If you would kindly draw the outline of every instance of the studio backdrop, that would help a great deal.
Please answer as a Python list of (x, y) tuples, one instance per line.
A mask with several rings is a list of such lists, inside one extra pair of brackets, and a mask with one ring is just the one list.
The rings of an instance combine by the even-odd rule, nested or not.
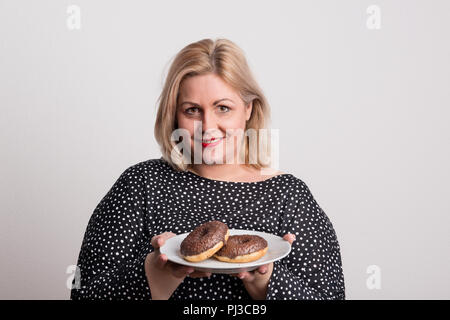
[(241, 47), (258, 82), (267, 97), (271, 110), (271, 128), (279, 129), (279, 169), (303, 180), (333, 224), (340, 244), (347, 299), (450, 299), (449, 227), (450, 223), (450, 147), (450, 1), (404, 0), (224, 1), (49, 1), (0, 0), (0, 212), (0, 299), (68, 299), (83, 236), (93, 210), (125, 169), (138, 162), (162, 157), (153, 132), (159, 95), (169, 66), (175, 54), (187, 44), (203, 39), (227, 38)]

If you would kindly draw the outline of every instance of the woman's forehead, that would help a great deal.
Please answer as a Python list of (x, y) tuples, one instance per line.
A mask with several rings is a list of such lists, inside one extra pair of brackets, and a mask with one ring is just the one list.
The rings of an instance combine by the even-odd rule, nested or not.
[(180, 92), (179, 96), (185, 100), (194, 102), (199, 104), (199, 101), (193, 101), (199, 99), (204, 100), (206, 99), (208, 103), (212, 104), (216, 101), (220, 99), (227, 98), (235, 102), (237, 97), (239, 97), (238, 92), (216, 75), (200, 75), (187, 78), (183, 80), (180, 86)]

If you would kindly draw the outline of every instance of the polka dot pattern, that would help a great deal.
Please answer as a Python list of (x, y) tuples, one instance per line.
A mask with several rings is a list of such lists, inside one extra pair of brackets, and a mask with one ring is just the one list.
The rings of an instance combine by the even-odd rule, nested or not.
[[(265, 299), (345, 299), (344, 279), (339, 244), (331, 222), (315, 200), (306, 184), (291, 174), (282, 174), (259, 182), (231, 182), (208, 179), (187, 171), (177, 171), (161, 158), (144, 161), (127, 168), (94, 210), (86, 229), (77, 263), (81, 273), (80, 289), (71, 289), (71, 299), (134, 300), (151, 300), (151, 292), (145, 275), (144, 262), (147, 254), (154, 250), (150, 243), (152, 236), (168, 231), (178, 234), (192, 231), (199, 224), (212, 220), (219, 220), (227, 224), (230, 228), (256, 230), (275, 234), (281, 237), (288, 232), (297, 235), (289, 255), (275, 263)], [(185, 278), (169, 300), (200, 299), (251, 299), (240, 279), (229, 275), (214, 274), (209, 278)]]

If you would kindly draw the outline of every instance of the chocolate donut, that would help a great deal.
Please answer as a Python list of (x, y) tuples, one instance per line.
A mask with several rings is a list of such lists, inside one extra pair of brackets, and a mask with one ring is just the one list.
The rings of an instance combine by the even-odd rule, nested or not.
[(267, 241), (263, 238), (257, 235), (249, 235), (245, 234), (243, 235), (234, 235), (229, 237), (225, 246), (222, 247), (219, 251), (214, 254), (214, 257), (221, 261), (228, 262), (233, 262), (237, 263), (254, 261), (260, 258), (265, 255), (268, 249), (268, 245)]
[(227, 240), (229, 235), (229, 231), (227, 226), (225, 223), (218, 221), (209, 221), (197, 227), (190, 233), (186, 237), (180, 244), (180, 252), (184, 259), (193, 262), (198, 262), (207, 259), (212, 256), (219, 250), (220, 250)]

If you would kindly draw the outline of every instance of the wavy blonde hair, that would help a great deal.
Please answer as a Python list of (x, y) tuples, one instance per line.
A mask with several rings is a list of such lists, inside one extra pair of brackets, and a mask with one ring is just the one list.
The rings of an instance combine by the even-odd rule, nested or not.
[[(172, 133), (177, 127), (176, 114), (179, 90), (181, 82), (188, 77), (210, 73), (214, 73), (238, 92), (245, 105), (252, 103), (252, 110), (250, 119), (246, 123), (245, 133), (249, 129), (255, 129), (256, 137), (259, 142), (260, 133), (259, 129), (266, 129), (270, 118), (270, 110), (267, 100), (252, 74), (246, 60), (244, 53), (241, 48), (231, 41), (226, 39), (204, 39), (197, 42), (192, 43), (183, 48), (175, 57), (168, 71), (163, 89), (158, 99), (159, 103), (154, 130), (155, 138), (159, 145), (163, 158), (176, 169), (184, 172), (192, 165), (182, 160), (183, 155), (176, 147), (176, 142), (171, 139)], [(263, 142), (259, 147), (263, 146), (262, 150), (258, 150), (258, 155), (263, 155), (265, 162), (261, 161), (260, 157), (252, 158), (254, 163), (249, 163), (249, 145), (246, 134), (244, 138), (245, 148), (240, 148), (244, 153), (245, 165), (259, 169), (269, 167), (271, 161), (270, 152), (268, 148), (269, 143)], [(176, 161), (172, 161), (172, 151), (175, 147)]]

